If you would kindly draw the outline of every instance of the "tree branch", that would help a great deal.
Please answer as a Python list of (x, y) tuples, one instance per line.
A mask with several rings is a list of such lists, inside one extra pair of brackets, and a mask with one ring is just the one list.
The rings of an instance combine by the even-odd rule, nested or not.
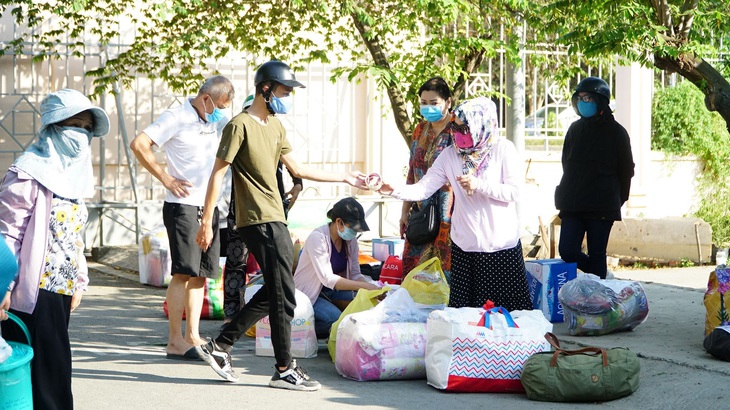
[(658, 23), (666, 27), (669, 36), (673, 37), (675, 36), (674, 27), (672, 21), (672, 17), (666, 0), (650, 0), (652, 6), (656, 11), (657, 19)]
[[(397, 127), (401, 133), (408, 147), (410, 147), (412, 140), (412, 127), (405, 100), (401, 91), (392, 81), (386, 81), (386, 89), (394, 114)], [(387, 55), (382, 48), (379, 37), (371, 32), (371, 28), (359, 19), (358, 14), (354, 12), (350, 14), (355, 26), (372, 57), (375, 65), (389, 71), (391, 70)]]
[(453, 88), (453, 99), (454, 101), (458, 100), (460, 95), (465, 91), (466, 84), (471, 74), (480, 66), (484, 59), (485, 51), (484, 47), (479, 49), (471, 49), (469, 54), (465, 58), (464, 64), (462, 68), (462, 72)]
[(689, 34), (691, 29), (694, 17), (695, 12), (698, 6), (699, 0), (685, 0), (682, 6), (680, 20), (677, 31), (678, 31), (677, 35), (681, 38), (685, 40), (689, 39)]
[(685, 53), (676, 58), (663, 56), (655, 56), (654, 64), (657, 68), (677, 73), (691, 82), (701, 90), (705, 95), (705, 105), (708, 110), (718, 112), (726, 122), (728, 131), (730, 134), (730, 83), (710, 64), (700, 57), (693, 54)]

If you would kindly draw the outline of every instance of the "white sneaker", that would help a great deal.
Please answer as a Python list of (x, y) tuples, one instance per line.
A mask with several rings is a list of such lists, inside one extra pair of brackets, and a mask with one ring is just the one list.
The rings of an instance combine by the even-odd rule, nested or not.
[(231, 358), (230, 353), (218, 347), (214, 340), (209, 339), (208, 343), (200, 346), (203, 353), (203, 360), (210, 365), (217, 374), (229, 382), (236, 382), (239, 380), (238, 376), (232, 368), (231, 363)]
[(296, 360), (293, 360), (284, 372), (279, 372), (277, 368), (274, 375), (269, 383), (270, 387), (301, 391), (315, 391), (321, 389), (321, 384), (318, 382), (311, 379), (305, 370), (297, 365)]

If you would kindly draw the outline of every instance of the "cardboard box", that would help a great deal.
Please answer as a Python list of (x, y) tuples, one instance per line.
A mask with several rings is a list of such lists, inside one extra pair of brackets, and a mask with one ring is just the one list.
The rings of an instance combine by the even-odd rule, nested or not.
[(394, 255), (402, 259), (404, 247), (404, 240), (399, 238), (372, 238), (372, 255), (376, 260), (385, 261), (389, 256)]
[(577, 263), (567, 263), (560, 259), (548, 259), (544, 260), (525, 261), (528, 286), (533, 304), (533, 309), (541, 310), (549, 322), (563, 322), (563, 308), (558, 299), (558, 293), (561, 287), (569, 281), (576, 278), (577, 272)]

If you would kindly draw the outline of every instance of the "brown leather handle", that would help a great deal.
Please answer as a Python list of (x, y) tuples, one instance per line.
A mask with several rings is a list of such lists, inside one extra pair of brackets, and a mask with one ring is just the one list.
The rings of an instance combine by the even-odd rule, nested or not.
[(546, 340), (556, 349), (552, 357), (550, 367), (556, 367), (558, 358), (561, 354), (567, 356), (580, 354), (589, 355), (596, 355), (601, 354), (604, 368), (608, 366), (608, 358), (606, 349), (597, 347), (589, 347), (573, 350), (561, 349), (558, 338), (552, 333), (549, 332), (545, 334)]
[(552, 346), (556, 349), (561, 350), (560, 343), (557, 337), (557, 336), (550, 332), (547, 332), (544, 336), (546, 339), (550, 344)]

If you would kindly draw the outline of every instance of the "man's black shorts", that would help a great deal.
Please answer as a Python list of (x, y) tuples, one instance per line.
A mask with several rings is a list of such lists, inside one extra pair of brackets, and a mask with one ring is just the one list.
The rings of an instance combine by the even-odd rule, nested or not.
[(196, 235), (200, 226), (199, 219), (202, 214), (202, 207), (182, 204), (165, 202), (163, 206), (163, 220), (168, 234), (172, 264), (171, 273), (188, 275), (195, 277), (216, 278), (219, 271), (220, 243), (218, 228), (218, 209), (215, 209), (212, 221), (213, 235), (213, 240), (207, 251), (203, 252), (196, 242)]

